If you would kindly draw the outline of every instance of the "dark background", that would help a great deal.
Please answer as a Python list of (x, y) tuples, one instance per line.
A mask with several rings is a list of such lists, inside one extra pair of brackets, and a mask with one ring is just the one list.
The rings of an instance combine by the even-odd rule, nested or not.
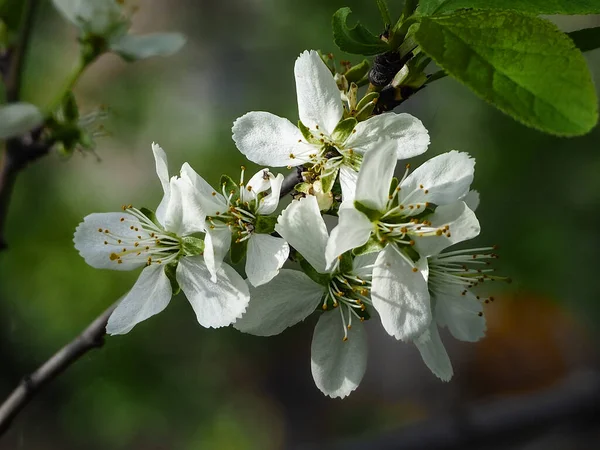
[[(478, 213), (484, 231), (473, 245), (499, 244), (499, 271), (515, 280), (511, 285), (490, 284), (488, 293), (498, 299), (486, 309), (489, 336), (478, 344), (461, 343), (443, 335), (457, 375), (449, 384), (437, 380), (423, 364), (415, 347), (389, 338), (376, 323), (369, 323), (370, 352), (367, 373), (359, 389), (346, 400), (329, 400), (315, 388), (309, 371), (312, 319), (269, 340), (243, 335), (232, 329), (206, 330), (199, 326), (185, 297), (176, 297), (163, 313), (141, 324), (126, 336), (108, 338), (104, 348), (86, 355), (32, 402), (0, 443), (0, 449), (202, 449), (271, 450), (294, 447), (329, 448), (332, 441), (351, 440), (357, 448), (437, 448), (427, 440), (459, 443), (453, 448), (596, 449), (600, 435), (588, 408), (599, 404), (598, 364), (600, 187), (599, 130), (577, 139), (559, 139), (525, 128), (483, 102), (456, 81), (446, 78), (432, 85), (398, 108), (422, 119), (433, 139), (428, 153), (412, 164), (453, 149), (469, 152), (477, 159), (475, 186), (483, 198)], [(235, 176), (244, 160), (232, 143), (230, 130), (234, 119), (251, 110), (263, 110), (297, 120), (293, 71), (294, 60), (303, 49), (319, 49), (356, 62), (361, 60), (338, 53), (331, 39), (330, 20), (335, 9), (348, 5), (373, 31), (382, 27), (374, 1), (271, 0), (144, 1), (134, 19), (134, 32), (183, 31), (189, 42), (175, 57), (151, 59), (129, 66), (110, 54), (90, 67), (75, 90), (85, 114), (107, 104), (112, 110), (106, 125), (112, 136), (99, 140), (96, 155), (75, 153), (70, 159), (53, 154), (28, 169), (18, 181), (8, 225), (9, 250), (0, 255), (0, 395), (6, 396), (19, 380), (67, 342), (130, 287), (138, 274), (100, 271), (87, 266), (72, 246), (72, 233), (81, 219), (90, 212), (112, 211), (127, 203), (155, 208), (162, 195), (149, 148), (153, 140), (163, 145), (169, 156), (172, 174), (186, 160), (212, 184), (225, 172)], [(77, 56), (76, 33), (46, 2), (39, 11), (25, 86), (26, 99), (43, 107), (57, 94)], [(565, 31), (599, 24), (598, 17), (573, 17), (556, 20)], [(596, 84), (600, 78), (600, 51), (587, 54)], [(391, 1), (392, 10), (399, 14), (401, 6)], [(522, 424), (528, 432), (513, 431)]]

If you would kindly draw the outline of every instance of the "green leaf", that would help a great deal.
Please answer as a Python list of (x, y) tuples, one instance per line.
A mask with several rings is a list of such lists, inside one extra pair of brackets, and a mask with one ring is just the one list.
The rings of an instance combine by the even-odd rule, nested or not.
[(7, 139), (19, 136), (24, 134), (43, 124), (44, 118), (40, 110), (34, 105), (27, 103), (13, 103), (6, 105), (0, 106), (0, 139)]
[(596, 0), (421, 0), (417, 13), (424, 15), (437, 15), (467, 8), (487, 10), (510, 10), (519, 11), (537, 14), (591, 14), (600, 13), (600, 3)]
[(388, 26), (392, 24), (391, 14), (390, 13), (388, 5), (386, 1), (387, 0), (376, 0), (377, 5), (381, 15), (384, 26)]
[(579, 30), (567, 34), (574, 42), (577, 47), (583, 52), (585, 52), (600, 48), (600, 26), (595, 28), (591, 28)]
[(485, 100), (524, 124), (555, 135), (572, 136), (585, 134), (595, 126), (598, 118), (597, 98), (592, 80), (584, 57), (569, 38), (550, 22), (535, 17), (514, 12), (466, 11), (442, 16), (422, 18), (415, 36), (423, 51), (448, 73), (469, 87)]
[(349, 27), (347, 23), (348, 16), (351, 12), (350, 8), (346, 7), (338, 10), (333, 16), (332, 25), (333, 29), (334, 41), (339, 48), (347, 53), (358, 54), (368, 56), (383, 53), (390, 50), (389, 45), (371, 32), (358, 22), (354, 27)]

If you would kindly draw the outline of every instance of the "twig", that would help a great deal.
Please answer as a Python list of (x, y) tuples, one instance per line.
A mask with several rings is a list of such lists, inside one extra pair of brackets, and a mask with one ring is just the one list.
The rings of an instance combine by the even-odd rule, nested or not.
[(13, 420), (17, 415), (28, 403), (39, 390), (55, 378), (88, 351), (102, 346), (104, 342), (105, 329), (108, 319), (118, 304), (118, 302), (110, 307), (97, 318), (75, 339), (60, 350), (32, 374), (23, 378), (20, 384), (0, 407), (0, 435), (4, 433), (10, 426)]
[[(119, 303), (117, 302), (99, 316), (76, 338), (60, 350), (30, 376), (24, 377), (20, 384), (0, 407), (0, 436), (10, 427), (13, 420), (18, 414), (23, 409), (39, 390), (59, 375), (89, 351), (102, 346), (104, 342), (106, 325), (110, 316)], [(289, 194), (297, 183), (302, 181), (300, 171), (297, 170), (288, 175), (282, 184), (281, 197)]]
[[(40, 144), (30, 139), (12, 139), (7, 142), (0, 169), (0, 252), (7, 247), (4, 231), (11, 197), (18, 173), (29, 163), (46, 154), (51, 145), (41, 148)], [(26, 53), (32, 33), (34, 16), (39, 2), (38, 0), (25, 0), (23, 20), (16, 46), (9, 54), (10, 60), (5, 82), (6, 86), (6, 98), (8, 102), (15, 102), (19, 100)]]

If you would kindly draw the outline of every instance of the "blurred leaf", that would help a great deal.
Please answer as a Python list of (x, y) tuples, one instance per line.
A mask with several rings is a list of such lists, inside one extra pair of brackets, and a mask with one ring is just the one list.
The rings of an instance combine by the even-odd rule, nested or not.
[(168, 56), (174, 54), (182, 48), (186, 41), (184, 36), (178, 33), (154, 33), (140, 36), (130, 35), (125, 35), (110, 44), (111, 50), (115, 52), (128, 61), (134, 61), (155, 56)]
[(388, 5), (386, 0), (376, 0), (384, 25), (384, 26), (388, 26), (392, 24), (392, 21), (391, 16)]
[(524, 124), (552, 134), (567, 136), (581, 135), (591, 131), (598, 119), (597, 97), (586, 62), (580, 51), (575, 48), (571, 40), (554, 25), (536, 17), (513, 12), (464, 11), (437, 17), (423, 17), (415, 36), (422, 49), (451, 75), (469, 87), (485, 100)]
[(19, 29), (21, 22), (23, 11), (23, 7), (25, 3), (23, 0), (0, 0), (0, 16), (1, 20), (5, 23), (6, 27), (9, 32), (15, 32)]
[(358, 54), (368, 56), (383, 53), (391, 49), (389, 45), (377, 36), (373, 34), (358, 22), (354, 27), (350, 28), (347, 23), (347, 18), (351, 12), (350, 8), (346, 7), (338, 10), (333, 16), (332, 24), (333, 30), (334, 40), (337, 46), (343, 51), (354, 54)]
[(24, 134), (41, 125), (44, 121), (44, 117), (40, 110), (34, 105), (26, 103), (14, 103), (0, 107), (0, 139), (6, 139), (18, 136)]
[(600, 26), (595, 28), (589, 28), (575, 31), (567, 34), (574, 42), (577, 47), (583, 52), (585, 52), (600, 48)]
[(600, 3), (596, 0), (421, 0), (418, 10), (420, 14), (427, 15), (440, 14), (468, 8), (487, 10), (509, 10), (520, 11), (538, 14), (591, 14), (600, 13)]

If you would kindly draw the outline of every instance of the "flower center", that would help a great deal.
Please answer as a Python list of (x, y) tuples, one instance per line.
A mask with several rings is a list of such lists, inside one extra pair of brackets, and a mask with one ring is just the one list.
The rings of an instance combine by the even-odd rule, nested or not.
[(141, 211), (130, 206), (123, 206), (124, 215), (120, 220), (123, 224), (128, 225), (131, 233), (119, 233), (106, 229), (99, 228), (98, 231), (104, 235), (104, 244), (113, 250), (109, 255), (109, 259), (117, 264), (121, 264), (125, 261), (129, 263), (161, 264), (167, 264), (177, 259), (182, 248), (182, 242), (175, 236), (167, 233), (153, 222)]
[(367, 310), (367, 305), (373, 305), (370, 298), (371, 288), (370, 271), (360, 274), (352, 273), (336, 274), (332, 276), (323, 299), (322, 310), (337, 309), (339, 310), (344, 332), (343, 341), (348, 340), (348, 330), (352, 329), (352, 319), (361, 321), (368, 320), (370, 316)]

